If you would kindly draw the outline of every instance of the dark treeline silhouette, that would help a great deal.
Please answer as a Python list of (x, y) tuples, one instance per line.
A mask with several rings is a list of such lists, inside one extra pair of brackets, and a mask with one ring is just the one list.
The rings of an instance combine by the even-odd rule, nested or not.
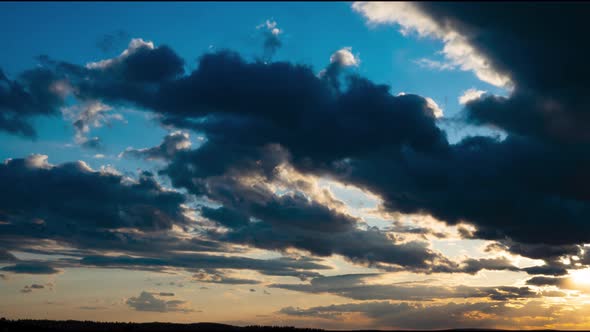
[[(162, 332), (193, 331), (198, 332), (205, 331), (228, 332), (326, 332), (326, 330), (314, 328), (298, 328), (286, 326), (262, 326), (254, 325), (242, 327), (216, 323), (194, 323), (190, 324), (170, 323), (155, 322), (149, 323), (115, 322), (106, 322), (84, 321), (67, 320), (63, 321), (55, 320), (35, 320), (29, 319), (13, 320), (0, 318), (0, 332), (17, 331), (35, 331), (54, 332), (61, 331), (72, 332), (76, 331), (91, 332), (126, 332), (130, 331), (139, 332)], [(494, 331), (498, 332), (504, 330), (492, 329), (448, 329), (444, 330), (437, 330), (446, 332), (457, 331)], [(353, 332), (380, 332), (377, 330), (357, 330)], [(556, 330), (538, 330), (547, 332)]]
[(0, 332), (17, 331), (44, 331), (48, 332), (65, 331), (74, 331), (97, 332), (101, 331), (118, 332), (128, 331), (149, 332), (197, 331), (239, 332), (269, 332), (274, 331), (291, 332), (321, 332), (321, 329), (301, 328), (278, 326), (256, 326), (256, 325), (241, 327), (215, 323), (200, 323), (186, 324), (154, 322), (150, 323), (110, 322), (79, 321), (71, 320), (60, 321), (56, 320), (32, 320), (28, 319), (16, 320), (12, 320), (0, 318)]

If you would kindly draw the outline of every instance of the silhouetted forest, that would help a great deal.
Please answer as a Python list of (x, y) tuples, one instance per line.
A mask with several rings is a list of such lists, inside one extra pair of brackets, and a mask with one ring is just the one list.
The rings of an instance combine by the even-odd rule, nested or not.
[[(68, 320), (64, 321), (50, 320), (31, 320), (27, 319), (19, 320), (11, 320), (0, 317), (0, 332), (17, 331), (45, 331), (50, 332), (63, 331), (74, 331), (97, 332), (101, 331), (116, 332), (128, 331), (147, 332), (199, 331), (236, 332), (323, 332), (327, 330), (311, 328), (299, 328), (284, 326), (249, 326), (241, 327), (223, 324), (213, 323), (194, 323), (190, 324), (168, 323), (155, 322), (151, 323), (107, 322), (81, 321)], [(501, 331), (503, 330), (485, 329), (450, 329), (438, 331)], [(374, 330), (357, 330), (354, 332), (378, 332)], [(558, 330), (540, 330), (545, 332)]]
[(85, 331), (91, 332), (106, 331), (112, 332), (125, 331), (157, 332), (186, 331), (191, 331), (248, 332), (268, 332), (272, 331), (295, 332), (319, 332), (324, 330), (319, 329), (301, 328), (273, 326), (250, 326), (242, 327), (213, 323), (198, 323), (188, 324), (166, 323), (155, 322), (151, 323), (104, 322), (65, 320), (67, 321), (47, 320), (11, 320), (3, 318), (0, 321), (0, 332), (15, 331)]

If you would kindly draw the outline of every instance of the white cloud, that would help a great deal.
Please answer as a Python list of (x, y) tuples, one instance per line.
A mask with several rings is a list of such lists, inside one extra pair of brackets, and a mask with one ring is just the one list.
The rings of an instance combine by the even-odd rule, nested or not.
[(400, 27), (400, 31), (405, 37), (412, 32), (416, 32), (419, 37), (429, 37), (438, 39), (444, 42), (444, 46), (441, 52), (445, 57), (448, 63), (446, 66), (453, 66), (465, 71), (473, 71), (480, 80), (496, 86), (505, 87), (509, 87), (511, 84), (510, 78), (495, 71), (484, 56), (480, 54), (468, 43), (466, 38), (458, 32), (446, 26), (442, 27), (412, 3), (402, 2), (355, 2), (351, 7), (356, 11), (362, 14), (370, 24), (398, 24)]
[(462, 95), (458, 98), (460, 104), (464, 105), (465, 104), (470, 101), (477, 99), (479, 99), (482, 95), (486, 93), (486, 91), (482, 90), (477, 90), (473, 88), (467, 90), (465, 90)]
[[(432, 111), (435, 118), (440, 118), (444, 116), (444, 114), (443, 110), (433, 99), (429, 97), (425, 97), (427, 103), (427, 107)], [(401, 91), (403, 92), (399, 92), (396, 96), (403, 96), (407, 94), (408, 93)]]
[(266, 28), (272, 35), (277, 36), (283, 32), (277, 26), (277, 22), (273, 20), (266, 20), (266, 22), (257, 26), (256, 28), (259, 29)]
[(130, 41), (127, 49), (122, 52), (118, 57), (87, 63), (86, 66), (89, 69), (105, 69), (111, 66), (116, 63), (121, 61), (130, 55), (136, 52), (138, 49), (143, 48), (154, 49), (155, 47), (152, 41), (146, 41), (141, 38), (135, 38)]
[(343, 67), (358, 66), (360, 63), (360, 59), (352, 53), (352, 47), (345, 47), (333, 53), (330, 58), (330, 63), (337, 63)]
[(435, 118), (440, 118), (444, 116), (443, 110), (439, 107), (439, 106), (432, 98), (428, 97), (426, 97), (427, 105), (427, 107), (431, 109)]
[(443, 62), (426, 58), (422, 58), (414, 61), (418, 66), (429, 69), (442, 70), (453, 70), (457, 68), (457, 66), (451, 63), (447, 62)]
[(95, 100), (91, 100), (78, 104), (60, 109), (64, 117), (72, 122), (76, 131), (75, 138), (75, 142), (78, 144), (82, 144), (89, 141), (87, 135), (92, 127), (97, 128), (108, 125), (113, 121), (125, 121), (122, 115), (117, 113), (111, 113), (112, 107)]

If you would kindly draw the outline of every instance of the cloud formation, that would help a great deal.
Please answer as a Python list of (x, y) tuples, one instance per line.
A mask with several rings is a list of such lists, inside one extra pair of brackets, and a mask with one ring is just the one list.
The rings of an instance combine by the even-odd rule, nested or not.
[(192, 312), (192, 309), (188, 306), (186, 301), (180, 300), (165, 300), (160, 298), (170, 296), (167, 294), (164, 296), (158, 293), (154, 293), (142, 291), (140, 295), (135, 297), (131, 297), (126, 300), (126, 304), (133, 309), (138, 311), (157, 312), (161, 313), (172, 312), (182, 312), (187, 313)]
[(177, 152), (184, 150), (190, 149), (191, 145), (190, 137), (189, 133), (180, 131), (175, 131), (166, 135), (160, 145), (154, 147), (138, 149), (128, 148), (126, 150), (119, 154), (119, 157), (130, 157), (151, 160), (171, 160)]

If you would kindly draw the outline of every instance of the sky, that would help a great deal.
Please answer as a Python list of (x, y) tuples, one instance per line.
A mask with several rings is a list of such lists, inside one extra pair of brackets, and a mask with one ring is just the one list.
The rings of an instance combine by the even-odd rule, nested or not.
[(590, 329), (590, 176), (590, 130), (587, 47), (582, 40), (590, 7), (586, 4), (517, 3), (243, 2), (3, 3), (0, 7), (0, 142), (0, 311), (7, 318), (69, 319), (107, 321), (215, 322), (242, 325), (258, 324), (337, 329), (551, 328)]

